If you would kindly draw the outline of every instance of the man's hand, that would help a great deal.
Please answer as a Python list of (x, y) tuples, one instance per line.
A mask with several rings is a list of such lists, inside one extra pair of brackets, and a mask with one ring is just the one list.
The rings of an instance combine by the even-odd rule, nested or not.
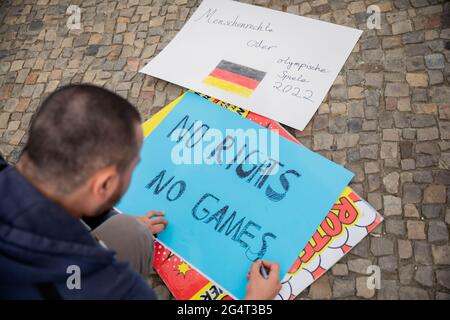
[[(249, 280), (247, 286), (247, 293), (245, 299), (248, 300), (271, 300), (278, 294), (281, 289), (280, 274), (279, 264), (266, 261), (262, 260), (258, 260), (252, 264), (251, 268), (247, 276)], [(268, 277), (266, 280), (262, 275), (259, 268), (263, 265), (267, 271)]]
[(162, 211), (151, 211), (146, 214), (137, 218), (140, 222), (147, 226), (151, 233), (153, 234), (157, 234), (163, 231), (167, 225), (168, 223), (167, 219), (164, 218), (164, 212)]

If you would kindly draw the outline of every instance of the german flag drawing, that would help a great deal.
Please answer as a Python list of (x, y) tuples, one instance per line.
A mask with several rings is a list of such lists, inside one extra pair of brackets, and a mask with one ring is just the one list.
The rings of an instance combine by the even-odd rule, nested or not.
[(229, 92), (248, 98), (257, 87), (264, 77), (266, 73), (252, 68), (234, 63), (224, 60), (222, 60), (217, 66), (203, 81), (204, 83), (222, 90)]

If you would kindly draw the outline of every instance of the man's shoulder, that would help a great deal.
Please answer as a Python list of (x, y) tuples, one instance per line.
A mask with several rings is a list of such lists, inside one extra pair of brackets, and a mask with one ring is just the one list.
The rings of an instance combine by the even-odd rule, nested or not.
[(148, 299), (152, 300), (157, 299), (156, 295), (149, 285), (146, 280), (142, 275), (137, 272), (133, 270), (129, 263), (121, 262), (115, 260), (111, 265), (112, 273), (115, 273), (114, 277), (120, 285), (122, 289), (123, 294), (122, 299)]

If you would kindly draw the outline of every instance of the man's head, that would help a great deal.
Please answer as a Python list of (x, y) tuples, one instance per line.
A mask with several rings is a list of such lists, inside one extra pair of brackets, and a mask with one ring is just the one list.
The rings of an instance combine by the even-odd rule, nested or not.
[(131, 174), (139, 159), (139, 153), (142, 142), (139, 113), (129, 102), (117, 95), (102, 88), (89, 85), (69, 85), (54, 92), (44, 101), (31, 124), (28, 140), (17, 168), (34, 182), (63, 202), (67, 199), (84, 198), (79, 205), (80, 215), (95, 215), (115, 204), (125, 192), (130, 181)]

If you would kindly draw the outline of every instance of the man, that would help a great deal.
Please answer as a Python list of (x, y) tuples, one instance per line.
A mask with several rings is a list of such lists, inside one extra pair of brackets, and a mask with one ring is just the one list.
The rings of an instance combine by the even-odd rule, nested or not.
[[(140, 123), (141, 119), (135, 108), (124, 99), (104, 89), (87, 85), (71, 85), (54, 92), (43, 103), (31, 124), (29, 139), (15, 168), (7, 167), (0, 172), (0, 298), (21, 299), (156, 299), (155, 294), (143, 279), (150, 271), (154, 234), (162, 231), (167, 224), (162, 212), (151, 212), (142, 217), (136, 218), (122, 214), (106, 214), (127, 190), (134, 169), (139, 160), (139, 153), (143, 139)], [(279, 268), (277, 264), (259, 261), (253, 264), (250, 271), (246, 299), (271, 299), (280, 291)], [(260, 272), (261, 263), (268, 271), (268, 279), (263, 278)], [(103, 218), (104, 222), (99, 223), (98, 217)], [(96, 227), (91, 232), (89, 225)]]

